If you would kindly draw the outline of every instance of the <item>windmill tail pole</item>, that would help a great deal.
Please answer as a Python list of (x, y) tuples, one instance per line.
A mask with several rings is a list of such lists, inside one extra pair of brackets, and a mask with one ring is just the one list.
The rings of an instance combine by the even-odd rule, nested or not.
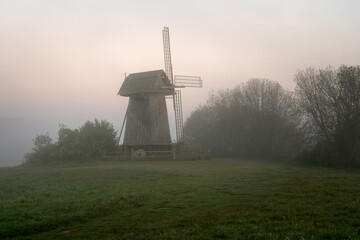
[(119, 144), (120, 146), (120, 142), (122, 134), (124, 127), (127, 117), (129, 106), (130, 105), (128, 105), (125, 116), (124, 117), (124, 118), (120, 132), (119, 139), (118, 145)]

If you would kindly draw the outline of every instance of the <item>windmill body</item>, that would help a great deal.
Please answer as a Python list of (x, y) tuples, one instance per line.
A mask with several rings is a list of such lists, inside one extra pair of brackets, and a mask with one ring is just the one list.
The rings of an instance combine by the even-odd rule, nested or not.
[(155, 71), (144, 72), (131, 74), (126, 77), (118, 93), (119, 95), (129, 97), (129, 102), (127, 112), (126, 126), (125, 131), (123, 144), (125, 152), (134, 149), (132, 150), (142, 149), (146, 151), (171, 151), (171, 140), (167, 110), (165, 96), (174, 94), (174, 89), (168, 78), (163, 70), (157, 70)]

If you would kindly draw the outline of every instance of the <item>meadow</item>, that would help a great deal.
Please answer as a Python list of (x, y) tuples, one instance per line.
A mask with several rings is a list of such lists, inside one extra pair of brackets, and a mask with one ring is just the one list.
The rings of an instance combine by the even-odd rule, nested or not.
[(37, 167), (25, 166), (6, 168), (0, 168), (0, 239), (360, 239), (360, 172), (288, 164), (263, 160), (214, 159), (212, 160), (180, 161), (151, 160), (127, 161), (106, 161), (89, 163), (84, 165), (47, 166)]

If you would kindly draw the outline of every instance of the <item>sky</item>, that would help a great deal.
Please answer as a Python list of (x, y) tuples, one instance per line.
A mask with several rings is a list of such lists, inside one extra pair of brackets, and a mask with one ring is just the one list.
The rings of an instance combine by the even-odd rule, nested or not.
[[(147, 1), (133, 0), (129, 1), (101, 0), (66, 0), (58, 1), (36, 0), (0, 0), (0, 125), (0, 150), (13, 149), (21, 142), (23, 146), (13, 155), (0, 153), (0, 165), (12, 165), (20, 163), (22, 154), (31, 148), (31, 139), (37, 134), (48, 132), (56, 140), (58, 125), (62, 123), (71, 128), (79, 128), (86, 120), (104, 119), (114, 124), (115, 129), (120, 129), (129, 98), (116, 96), (126, 74), (151, 70), (164, 69), (162, 38), (162, 30), (164, 26), (170, 27), (170, 36), (173, 70), (175, 75), (193, 75), (202, 77), (204, 87), (200, 89), (182, 89), (184, 119), (200, 104), (204, 104), (210, 91), (234, 87), (252, 78), (265, 78), (279, 82), (285, 89), (294, 90), (294, 76), (297, 71), (312, 66), (317, 68), (331, 65), (338, 68), (341, 64), (360, 65), (360, 0), (298, 0), (290, 1), (194, 0), (173, 1), (157, 0)], [(169, 103), (170, 122), (174, 115)]]

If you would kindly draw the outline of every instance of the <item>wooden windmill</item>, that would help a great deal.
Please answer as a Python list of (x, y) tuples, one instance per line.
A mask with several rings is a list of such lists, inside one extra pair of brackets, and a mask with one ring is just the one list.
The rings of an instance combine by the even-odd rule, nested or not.
[(130, 97), (126, 113), (120, 133), (120, 138), (126, 121), (126, 124), (123, 145), (125, 153), (131, 149), (136, 150), (141, 149), (147, 151), (171, 151), (171, 138), (165, 97), (173, 99), (173, 103), (175, 114), (175, 121), (177, 141), (179, 143), (184, 141), (181, 90), (175, 90), (175, 88), (196, 87), (202, 87), (202, 81), (200, 77), (186, 76), (173, 76), (172, 70), (170, 46), (169, 30), (166, 26), (163, 31), (164, 56), (165, 60), (165, 71), (159, 70), (146, 72), (134, 73), (126, 77), (117, 95)]

